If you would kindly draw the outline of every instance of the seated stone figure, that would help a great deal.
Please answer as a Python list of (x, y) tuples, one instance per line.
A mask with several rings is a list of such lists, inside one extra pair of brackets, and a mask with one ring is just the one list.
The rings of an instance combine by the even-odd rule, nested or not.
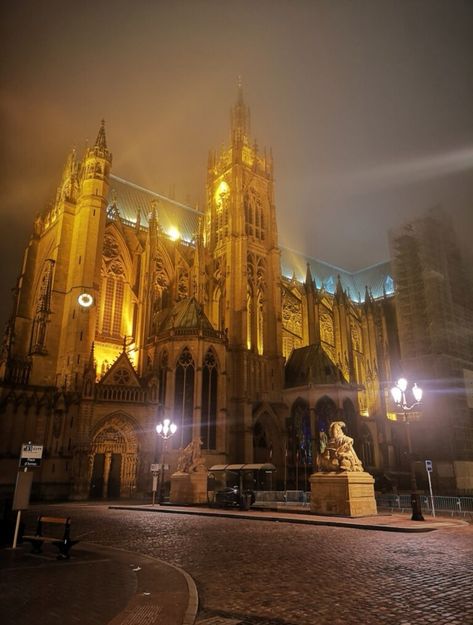
[(177, 463), (177, 472), (185, 473), (189, 473), (197, 471), (206, 470), (204, 459), (201, 453), (202, 440), (198, 439), (193, 439), (184, 449), (180, 450), (180, 454)]
[(317, 457), (317, 467), (320, 472), (340, 472), (344, 471), (355, 472), (363, 472), (364, 470), (361, 462), (353, 448), (353, 439), (343, 433), (342, 427), (345, 427), (345, 422), (337, 421), (330, 424), (328, 441), (323, 445)]

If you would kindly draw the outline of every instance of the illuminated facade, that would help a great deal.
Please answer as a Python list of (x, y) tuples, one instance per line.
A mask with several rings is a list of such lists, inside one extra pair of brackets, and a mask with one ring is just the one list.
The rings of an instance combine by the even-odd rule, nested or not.
[(401, 371), (394, 285), (389, 262), (352, 274), (279, 247), (274, 196), (272, 156), (251, 141), (249, 112), (240, 91), (232, 111), (230, 147), (209, 155), (206, 208), (204, 213), (114, 176), (103, 122), (95, 142), (80, 161), (73, 152), (67, 160), (54, 204), (47, 214), (36, 218), (16, 291), (14, 310), (5, 335), (2, 356), (0, 463), (5, 486), (14, 480), (20, 443), (29, 440), (45, 446), (45, 459), (37, 474), (37, 489), (43, 496), (108, 497), (143, 495), (151, 489), (150, 464), (158, 459), (160, 450), (155, 432), (156, 421), (169, 416), (178, 426), (168, 458), (174, 468), (180, 448), (200, 437), (208, 466), (218, 463), (272, 461), (278, 468), (276, 479), (279, 487), (307, 489), (307, 478), (314, 469), (319, 436), (334, 419), (344, 419), (367, 469), (377, 476), (379, 488), (402, 482), (408, 473), (401, 430), (387, 398), (390, 381)]

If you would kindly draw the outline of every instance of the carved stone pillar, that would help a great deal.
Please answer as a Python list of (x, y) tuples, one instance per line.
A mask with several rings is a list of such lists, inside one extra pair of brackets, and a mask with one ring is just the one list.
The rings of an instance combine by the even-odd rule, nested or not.
[(105, 454), (104, 465), (103, 489), (102, 497), (105, 498), (107, 497), (108, 489), (108, 485), (110, 473), (112, 453), (108, 450)]

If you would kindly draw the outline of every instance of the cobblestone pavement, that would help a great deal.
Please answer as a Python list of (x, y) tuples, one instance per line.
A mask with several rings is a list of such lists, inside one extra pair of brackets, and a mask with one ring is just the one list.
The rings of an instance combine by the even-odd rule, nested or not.
[[(199, 592), (200, 610), (197, 620), (198, 625), (465, 625), (473, 623), (473, 525), (418, 534), (407, 534), (318, 526), (296, 525), (146, 512), (110, 510), (104, 505), (69, 504), (60, 507), (48, 508), (72, 516), (73, 537), (148, 554), (184, 568), (194, 578)], [(29, 513), (31, 523), (35, 513), (33, 508)]]

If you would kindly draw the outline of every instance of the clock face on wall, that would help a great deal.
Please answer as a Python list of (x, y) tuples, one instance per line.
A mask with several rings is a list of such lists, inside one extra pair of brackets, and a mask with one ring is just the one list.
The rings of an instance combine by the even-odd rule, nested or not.
[(94, 299), (92, 295), (88, 293), (84, 292), (79, 295), (78, 300), (79, 305), (84, 308), (88, 308), (91, 307), (94, 302)]

